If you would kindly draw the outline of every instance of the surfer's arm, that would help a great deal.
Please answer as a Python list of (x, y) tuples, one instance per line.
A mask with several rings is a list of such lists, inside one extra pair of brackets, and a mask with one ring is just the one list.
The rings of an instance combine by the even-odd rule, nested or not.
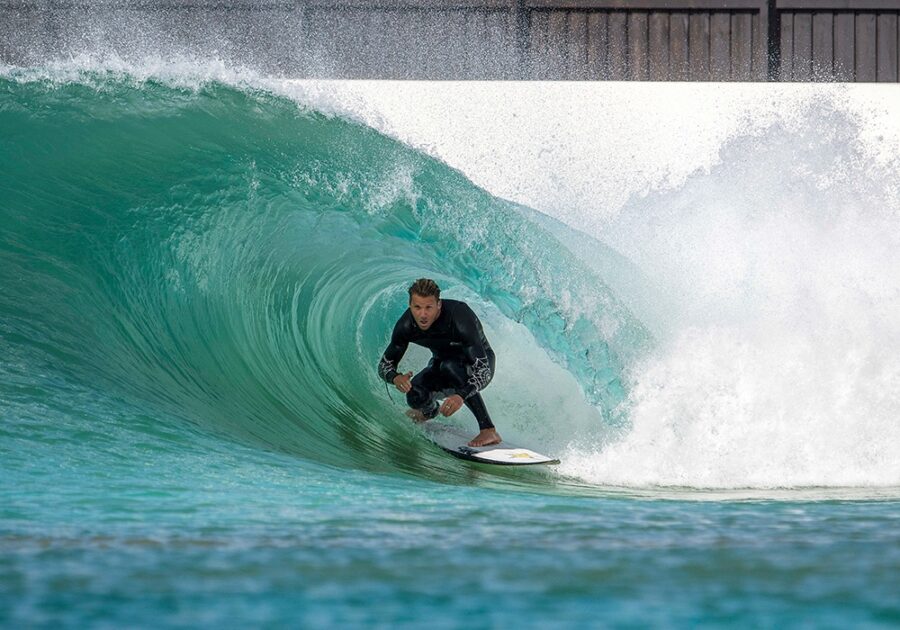
[(389, 383), (393, 383), (393, 379), (399, 375), (398, 366), (408, 347), (408, 341), (403, 333), (402, 323), (398, 322), (394, 329), (391, 339), (378, 364), (378, 373), (379, 377)]
[(458, 326), (464, 342), (464, 351), (471, 370), (466, 385), (459, 393), (464, 399), (468, 399), (486, 387), (493, 377), (493, 370), (491, 357), (484, 343), (480, 325), (475, 315), (471, 310), (467, 309), (467, 313), (459, 319)]

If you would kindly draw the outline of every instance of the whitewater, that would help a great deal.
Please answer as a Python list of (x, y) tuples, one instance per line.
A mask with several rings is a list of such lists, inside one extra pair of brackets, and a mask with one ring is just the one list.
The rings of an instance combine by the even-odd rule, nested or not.
[[(893, 591), (900, 572), (900, 274), (900, 95), (895, 86), (310, 81), (270, 76), (209, 60), (82, 57), (0, 72), (0, 625), (66, 627), (254, 625), (491, 627), (505, 625), (893, 625), (900, 619)], [(402, 396), (379, 381), (374, 370), (413, 279), (425, 276), (474, 307), (497, 354), (497, 374), (484, 396), (502, 436), (560, 458), (560, 467), (514, 472), (456, 461), (429, 444), (403, 416)], [(419, 370), (428, 356), (412, 347), (400, 367)], [(475, 420), (464, 410), (453, 421), (474, 431)]]

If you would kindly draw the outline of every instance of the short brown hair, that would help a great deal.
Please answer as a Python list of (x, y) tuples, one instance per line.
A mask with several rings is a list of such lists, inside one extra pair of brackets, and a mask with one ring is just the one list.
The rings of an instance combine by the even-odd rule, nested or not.
[(431, 279), (425, 278), (421, 278), (417, 280), (409, 287), (408, 291), (411, 301), (413, 294), (423, 297), (435, 296), (436, 300), (440, 300), (440, 289), (436, 283)]

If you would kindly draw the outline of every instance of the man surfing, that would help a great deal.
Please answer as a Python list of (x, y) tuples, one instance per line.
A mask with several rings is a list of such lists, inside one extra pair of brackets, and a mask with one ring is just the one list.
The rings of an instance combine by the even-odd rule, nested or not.
[[(492, 381), (495, 365), (495, 355), (485, 336), (479, 319), (465, 302), (454, 300), (440, 300), (440, 288), (433, 280), (423, 278), (415, 281), (409, 288), (409, 307), (398, 320), (394, 327), (391, 340), (378, 365), (379, 376), (405, 394), (410, 409), (406, 414), (417, 422), (424, 422), (433, 418), (439, 413), (446, 417), (451, 416), (465, 404), (476, 418), (481, 432), (467, 444), (473, 448), (501, 443), (501, 437), (495, 429), (480, 393)], [(426, 367), (414, 377), (411, 371), (401, 375), (396, 369), (406, 351), (410, 342), (432, 350), (432, 357)], [(437, 399), (442, 396), (446, 397), (439, 406)]]

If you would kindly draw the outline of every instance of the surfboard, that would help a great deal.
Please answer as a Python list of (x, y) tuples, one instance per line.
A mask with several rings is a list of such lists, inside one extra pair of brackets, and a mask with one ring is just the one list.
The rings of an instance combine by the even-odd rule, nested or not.
[(516, 466), (546, 464), (559, 464), (560, 461), (529, 449), (511, 444), (504, 440), (500, 444), (482, 447), (471, 447), (467, 445), (472, 436), (458, 427), (440, 422), (431, 421), (421, 425), (425, 436), (446, 452), (461, 459), (486, 464)]

